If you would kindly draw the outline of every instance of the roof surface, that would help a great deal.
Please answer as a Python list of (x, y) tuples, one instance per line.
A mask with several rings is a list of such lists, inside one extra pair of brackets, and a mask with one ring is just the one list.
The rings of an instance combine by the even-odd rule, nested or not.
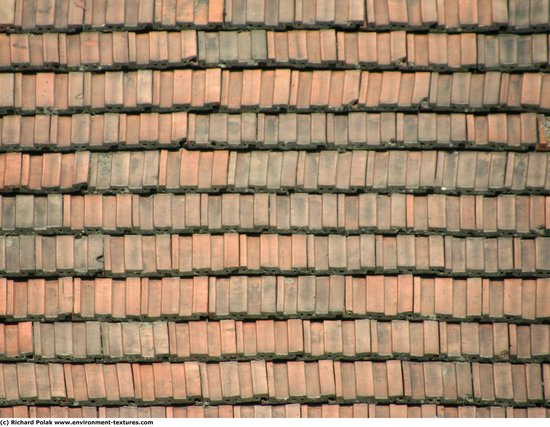
[(550, 0), (0, 0), (0, 417), (550, 417)]

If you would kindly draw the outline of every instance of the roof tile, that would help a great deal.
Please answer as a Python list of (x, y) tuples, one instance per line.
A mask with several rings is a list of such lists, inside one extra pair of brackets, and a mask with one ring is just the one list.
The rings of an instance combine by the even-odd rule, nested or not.
[(0, 24), (7, 32), (0, 36), (0, 110), (0, 270), (7, 277), (0, 281), (0, 393), (8, 407), (0, 409), (2, 416), (289, 417), (546, 416), (549, 341), (547, 294), (546, 169), (544, 114), (548, 107), (546, 1), (369, 0), (307, 1), (212, 0), (207, 2), (132, 0), (100, 1), (93, 9), (74, 2), (24, 1), (18, 9), (9, 0), (0, 13)]

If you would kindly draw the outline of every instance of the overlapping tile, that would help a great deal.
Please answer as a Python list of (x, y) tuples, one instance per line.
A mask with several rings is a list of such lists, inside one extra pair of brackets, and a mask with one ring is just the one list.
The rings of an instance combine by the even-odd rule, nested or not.
[(173, 113), (152, 113), (130, 114), (110, 113), (94, 115), (85, 113), (72, 115), (43, 115), (27, 116), (11, 115), (0, 118), (1, 127), (0, 144), (4, 150), (16, 151), (49, 150), (54, 149), (62, 151), (68, 151), (81, 149), (102, 150), (115, 148), (122, 149), (129, 149), (141, 147), (162, 147), (179, 146), (187, 137), (187, 113), (183, 112)]
[(113, 407), (77, 406), (73, 407), (51, 406), (16, 406), (4, 408), (0, 408), (0, 414), (5, 418), (13, 417), (20, 418), (32, 417), (49, 418), (78, 418), (82, 417), (91, 418), (138, 418), (201, 418), (205, 417), (228, 418), (291, 418), (302, 417), (317, 418), (321, 417), (336, 418), (386, 418), (390, 417), (399, 418), (443, 417), (448, 418), (494, 417), (503, 418), (543, 418), (548, 415), (547, 409), (538, 407), (514, 407), (462, 405), (458, 406), (427, 404), (418, 405), (392, 404), (377, 404), (358, 403), (354, 404), (323, 404), (319, 405), (297, 404), (255, 405), (247, 404), (243, 405), (175, 406), (127, 406)]
[(537, 122), (535, 114), (499, 114), (477, 115), (459, 113), (443, 114), (426, 113), (412, 114), (390, 112), (374, 113), (353, 112), (348, 114), (317, 113), (309, 114), (267, 114), (259, 113), (198, 115), (190, 113), (186, 146), (199, 148), (204, 147), (218, 147), (268, 149), (273, 150), (299, 148), (330, 148), (345, 149), (367, 147), (377, 148), (382, 147), (392, 148), (396, 147), (417, 148), (465, 146), (487, 149), (502, 149), (513, 150), (527, 147), (537, 143)]
[(232, 114), (223, 113), (199, 114), (182, 112), (127, 114), (114, 112), (94, 115), (85, 113), (68, 116), (48, 115), (8, 115), (0, 118), (0, 151), (13, 151), (57, 150), (64, 151), (83, 149), (95, 150), (124, 149), (185, 146), (191, 148), (249, 148), (269, 150), (309, 149), (404, 148), (457, 148), (468, 147), (486, 150), (525, 150), (537, 145), (545, 136), (544, 129), (540, 130), (536, 114), (531, 113), (513, 114), (470, 114), (458, 113), (442, 114), (426, 113), (412, 114), (391, 112), (377, 113), (353, 112), (349, 114), (318, 113), (308, 114), (303, 113), (275, 114), (254, 113)]
[(496, 71), (484, 73), (461, 72), (446, 74), (425, 71), (419, 72), (386, 71), (380, 72), (352, 70), (339, 71), (331, 70), (302, 71), (279, 68), (274, 70), (250, 69), (239, 71), (208, 68), (204, 70), (184, 70), (166, 71), (141, 69), (127, 72), (113, 71), (98, 73), (72, 71), (67, 73), (40, 72), (35, 74), (0, 73), (0, 112), (39, 112), (44, 110), (62, 113), (83, 112), (106, 112), (116, 108), (125, 111), (139, 111), (144, 108), (166, 111), (173, 109), (211, 110), (215, 107), (232, 112), (251, 110), (277, 111), (283, 109), (302, 111), (325, 109), (331, 111), (398, 109), (408, 111), (429, 108), (435, 111), (464, 110), (485, 112), (498, 107), (503, 111), (525, 111), (535, 108), (542, 112), (549, 112), (550, 77), (546, 73), (534, 72), (518, 74)]
[(286, 0), (279, 2), (259, 2), (252, 0), (239, 1), (233, 0), (211, 0), (197, 5), (190, 1), (181, 0), (176, 3), (162, 1), (157, 8), (149, 0), (128, 0), (117, 2), (104, 2), (94, 9), (64, 0), (55, 8), (36, 8), (31, 0), (24, 0), (20, 7), (27, 13), (23, 15), (13, 0), (4, 0), (0, 24), (9, 29), (24, 30), (47, 30), (69, 31), (81, 28), (113, 29), (122, 28), (174, 28), (178, 26), (252, 26), (271, 27), (304, 26), (321, 27), (334, 25), (355, 28), (362, 26), (378, 30), (407, 27), (422, 29), (434, 27), (449, 31), (458, 31), (465, 29), (480, 31), (489, 31), (504, 28), (520, 31), (539, 31), (547, 25), (550, 17), (545, 7), (546, 3), (533, 1), (524, 4), (517, 0), (493, 0), (486, 2), (476, 0), (457, 4), (453, 0), (437, 1), (408, 2), (396, 0), (346, 0), (345, 7), (337, 8), (334, 0), (318, 0), (316, 7), (310, 7), (300, 1)]
[(354, 320), (304, 320), (300, 319), (243, 321), (230, 319), (215, 321), (166, 322), (120, 322), (112, 323), (103, 321), (36, 323), (27, 322), (0, 327), (0, 333), (4, 338), (0, 343), (0, 353), (6, 360), (63, 361), (179, 361), (216, 361), (237, 358), (244, 360), (264, 359), (287, 360), (297, 357), (312, 360), (335, 357), (345, 360), (361, 359), (382, 360), (397, 357), (415, 361), (427, 360), (437, 357), (442, 360), (475, 361), (512, 361), (516, 363), (539, 361), (550, 361), (550, 326), (546, 324), (517, 325), (500, 322), (483, 324), (464, 322), (392, 320), (388, 321), (362, 318)]
[(82, 151), (68, 154), (50, 153), (36, 155), (13, 152), (0, 154), (0, 190), (6, 192), (14, 191), (35, 192), (73, 191), (83, 188), (96, 192), (115, 192), (125, 188), (132, 192), (166, 191), (177, 192), (189, 191), (284, 192), (295, 190), (311, 193), (325, 192), (354, 192), (368, 190), (379, 192), (423, 192), (485, 194), (490, 193), (543, 194), (550, 185), (546, 175), (549, 154), (540, 152), (518, 153), (511, 152), (443, 151), (383, 151), (355, 150), (351, 152), (326, 151), (316, 152), (297, 151), (275, 152), (258, 151), (240, 152), (223, 150), (209, 151), (182, 150), (178, 151), (151, 151), (93, 153)]
[(181, 0), (176, 3), (166, 1), (156, 7), (153, 1), (145, 0), (105, 1), (93, 6), (87, 0), (75, 2), (67, 0), (57, 2), (46, 0), (40, 9), (36, 7), (36, 3), (31, 0), (24, 0), (17, 7), (14, 0), (4, 0), (2, 4), (3, 8), (0, 24), (8, 29), (31, 30), (37, 29), (42, 30), (72, 31), (84, 28), (145, 28), (155, 26), (175, 27), (177, 25), (194, 25), (203, 26), (218, 25), (223, 22), (224, 0), (209, 0), (197, 5), (191, 1)]
[(146, 196), (122, 194), (104, 196), (97, 194), (76, 195), (66, 194), (0, 196), (0, 212), (1, 234), (30, 233), (49, 235), (61, 231), (65, 233), (93, 233), (100, 231), (106, 234), (117, 235), (131, 231), (137, 234), (157, 234), (161, 232), (188, 234), (195, 232), (266, 231), (288, 234), (301, 231), (319, 234), (339, 233), (350, 235), (368, 232), (379, 234), (394, 234), (402, 231), (420, 235), (439, 234), (443, 229), (447, 235), (462, 236), (547, 236), (550, 199), (543, 195), (500, 195), (496, 196), (470, 195), (449, 196), (445, 195), (379, 194), (315, 194), (293, 193), (289, 195), (259, 193), (247, 195), (226, 193), (219, 195), (205, 193), (189, 194), (176, 194), (168, 193)]
[(147, 276), (180, 275), (203, 273), (222, 274), (240, 272), (252, 273), (271, 272), (288, 274), (309, 273), (323, 274), (338, 272), (396, 273), (400, 271), (420, 273), (499, 276), (505, 274), (513, 276), (546, 275), (550, 272), (550, 263), (546, 255), (550, 247), (550, 237), (523, 238), (505, 237), (458, 237), (434, 235), (424, 236), (405, 235), (389, 236), (366, 234), (347, 236), (333, 234), (325, 235), (298, 234), (282, 235), (268, 233), (257, 235), (225, 233), (220, 235), (196, 234), (189, 236), (162, 234), (147, 236), (138, 235), (106, 236), (96, 234), (88, 236), (63, 235), (49, 236), (0, 236), (0, 272), (8, 276), (47, 275), (67, 275), (75, 272), (87, 276), (100, 272), (117, 277), (135, 273)]
[[(550, 316), (548, 300), (550, 285), (548, 278), (526, 279), (514, 278), (494, 279), (474, 277), (461, 279), (428, 277), (407, 275), (383, 276), (302, 275), (297, 277), (279, 276), (235, 276), (215, 277), (199, 276), (191, 278), (168, 277), (160, 279), (141, 278), (133, 276), (120, 279), (105, 278), (87, 279), (83, 278), (35, 279), (22, 280), (2, 279), (0, 283), (0, 316), (12, 322), (30, 319), (50, 321), (70, 319), (81, 320), (108, 320), (121, 321), (126, 319), (147, 321), (158, 320), (196, 320), (200, 318), (231, 319), (295, 318), (316, 319), (348, 318), (353, 319), (369, 318), (390, 321), (394, 318), (404, 320), (411, 318), (418, 320), (438, 319), (459, 322), (481, 320), (529, 324), (545, 322)], [(510, 328), (510, 336), (518, 332)]]
[[(254, 360), (249, 362), (231, 362), (208, 363), (197, 362), (137, 364), (133, 363), (101, 364), (46, 364), (20, 363), (0, 365), (4, 378), (3, 399), (10, 403), (33, 403), (45, 400), (65, 400), (69, 402), (92, 403), (132, 402), (149, 403), (189, 402), (197, 399), (211, 403), (256, 402), (266, 399), (272, 402), (299, 402), (305, 399), (314, 402), (326, 402), (330, 400), (341, 402), (394, 402), (406, 398), (412, 403), (421, 403), (426, 400), (439, 403), (493, 402), (502, 403), (512, 401), (519, 406), (540, 402), (547, 398), (548, 365), (532, 363), (526, 364), (458, 362), (358, 361), (354, 362), (326, 360), (308, 362), (300, 361), (278, 362)], [(348, 378), (355, 379), (355, 387), (343, 388), (341, 383)]]
[(523, 35), (511, 34), (487, 35), (472, 33), (449, 34), (445, 33), (418, 34), (413, 32), (393, 31), (388, 33), (364, 32), (357, 33), (325, 29), (321, 30), (293, 30), (285, 32), (260, 30), (240, 31), (153, 31), (146, 33), (121, 31), (109, 32), (85, 32), (73, 34), (55, 33), (32, 34), (16, 33), (0, 35), (0, 47), (6, 54), (0, 57), (0, 69), (37, 70), (110, 70), (149, 68), (170, 68), (201, 64), (212, 66), (282, 66), (322, 68), (328, 69), (358, 67), (365, 69), (454, 70), (480, 69), (485, 70), (511, 69), (532, 70), (548, 68), (548, 36), (544, 33)]
[(550, 392), (550, 274), (548, 126), (550, 105), (548, 0), (259, 0), (56, 0), (0, 0), (0, 319), (0, 417), (547, 417)]

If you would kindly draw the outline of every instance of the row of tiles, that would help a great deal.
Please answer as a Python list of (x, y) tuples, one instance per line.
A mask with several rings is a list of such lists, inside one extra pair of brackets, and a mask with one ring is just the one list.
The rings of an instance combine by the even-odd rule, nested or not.
[(176, 32), (156, 31), (147, 33), (121, 32), (106, 33), (90, 32), (72, 34), (56, 33), (32, 34), (0, 34), (0, 68), (49, 69), (60, 67), (74, 69), (93, 68), (110, 69), (147, 66), (160, 67), (188, 64), (249, 66), (269, 64), (316, 67), (329, 65), (415, 69), (436, 68), (452, 70), (466, 68), (496, 69), (510, 67), (525, 69), (549, 67), (548, 38), (546, 34), (521, 35), (513, 34), (486, 35), (473, 33), (451, 34), (439, 33), (417, 34), (400, 31), (379, 33), (373, 32), (338, 32), (333, 29), (321, 30), (298, 30), (279, 32), (260, 30), (207, 32), (191, 30)]
[[(331, 190), (342, 191), (370, 189), (380, 190), (399, 189), (418, 190), (428, 188), (439, 192), (470, 191), (481, 193), (491, 190), (510, 192), (542, 191), (550, 189), (550, 180), (546, 179), (549, 155), (545, 153), (505, 153), (422, 151), (424, 152), (391, 151), (379, 152), (358, 150), (347, 152), (326, 151), (311, 153), (300, 151), (275, 152), (257, 151), (242, 153), (225, 151), (205, 152), (180, 150), (176, 152), (124, 152), (100, 154), (92, 153), (90, 157), (88, 188), (99, 191), (119, 188), (140, 189), (157, 186), (169, 189), (211, 189), (227, 187), (236, 189), (265, 191), (295, 188), (307, 191)], [(54, 154), (61, 164), (62, 155)]]
[(425, 196), (398, 194), (383, 195), (368, 193), (353, 195), (327, 193), (320, 195), (297, 193), (282, 195), (262, 193), (246, 195), (228, 193), (217, 195), (195, 193), (178, 195), (161, 193), (150, 196), (119, 194), (110, 196), (94, 195), (72, 195), (50, 194), (46, 196), (22, 195), (0, 197), (0, 234), (32, 231), (41, 234), (102, 231), (113, 235), (130, 231), (142, 234), (156, 234), (160, 230), (183, 234), (200, 231), (219, 232), (229, 231), (252, 232), (267, 231), (285, 233), (301, 230), (318, 234), (336, 233), (353, 234), (369, 231), (384, 233), (402, 232), (459, 235), (547, 235), (550, 228), (550, 196), (525, 196), (501, 195), (495, 197), (478, 195), (449, 196), (432, 194)]
[(520, 30), (536, 29), (549, 25), (550, 19), (547, 2), (534, 0), (470, 0), (466, 1), (446, 0), (441, 1), (435, 0), (409, 1), (403, 0), (343, 0), (339, 2), (332, 0), (303, 1), (293, 0), (266, 1), (248, 0), (208, 0), (198, 3), (192, 0), (180, 0), (176, 2), (167, 0), (106, 0), (92, 7), (92, 0), (83, 0), (77, 3), (67, 0), (58, 1), (44, 0), (39, 8), (33, 0), (4, 0), (2, 4), (3, 12), (0, 16), (0, 24), (9, 28), (28, 30), (41, 29), (71, 30), (86, 27), (98, 28), (139, 27), (214, 26), (327, 26), (333, 25), (349, 27), (364, 26), (375, 29), (409, 26), (417, 28), (439, 27), (448, 30), (460, 30), (465, 27), (485, 31), (503, 27)]
[(175, 108), (208, 109), (215, 107), (230, 111), (257, 109), (265, 110), (290, 109), (301, 111), (313, 109), (345, 110), (356, 109), (417, 109), (427, 107), (441, 111), (455, 110), (486, 111), (496, 107), (508, 110), (533, 110), (550, 111), (550, 73), (532, 73), (514, 74), (491, 71), (484, 73), (459, 72), (451, 74), (424, 71), (415, 73), (395, 71), (374, 72), (355, 70), (338, 71), (326, 70), (304, 71), (285, 69), (231, 71), (218, 68), (204, 70), (183, 69), (174, 71), (142, 70), (126, 72), (112, 71), (101, 73), (82, 72), (25, 74), (19, 73), (0, 73), (0, 110), (8, 111), (39, 112), (43, 111), (72, 112), (93, 110), (99, 112), (121, 109), (125, 111), (134, 111), (147, 107), (163, 111)]
[(139, 114), (111, 113), (93, 115), (86, 113), (67, 116), (51, 115), (19, 116), (11, 115), (0, 117), (0, 150), (27, 150), (53, 149), (68, 150), (78, 148), (96, 149), (181, 146), (212, 148), (247, 148), (251, 146), (258, 149), (327, 148), (343, 149), (368, 147), (377, 148), (407, 147), (414, 148), (448, 147), (466, 145), (481, 149), (526, 149), (534, 146), (542, 150), (546, 144), (544, 131), (537, 128), (544, 123), (545, 118), (532, 113), (512, 114), (499, 113), (480, 115), (458, 113), (444, 114), (428, 113), (408, 114), (390, 112), (378, 113), (355, 112), (347, 114), (320, 113), (306, 114), (268, 114), (258, 113), (228, 114), (224, 113), (200, 114), (177, 112), (173, 113), (143, 113)]
[(83, 151), (68, 154), (52, 153), (33, 155), (13, 152), (0, 154), (0, 191), (20, 190), (33, 192), (74, 191), (82, 188), (101, 193), (122, 190), (133, 192), (167, 190), (172, 192), (197, 191), (263, 192), (267, 191), (340, 192), (355, 192), (360, 190), (453, 193), (542, 193), (550, 189), (550, 182), (547, 178), (550, 154), (541, 152), (519, 153), (510, 152), (444, 151), (411, 151), (397, 150), (380, 152), (361, 150), (343, 152), (331, 151), (312, 152), (302, 151), (264, 151), (241, 152), (224, 150), (202, 151), (182, 149), (178, 151), (126, 151), (102, 153)]
[(467, 405), (455, 406), (427, 404), (421, 405), (385, 404), (370, 404), (358, 403), (351, 405), (326, 404), (318, 405), (299, 404), (273, 405), (238, 405), (140, 406), (101, 407), (89, 406), (20, 406), (0, 407), (0, 417), (5, 418), (120, 418), (267, 418), (422, 418), (543, 418), (550, 417), (550, 409), (542, 407), (480, 406)]
[(426, 278), (402, 275), (398, 276), (303, 276), (295, 277), (255, 276), (232, 276), (228, 278), (209, 277), (148, 279), (135, 277), (121, 280), (99, 279), (86, 280), (67, 277), (54, 280), (34, 279), (16, 282), (0, 278), (0, 317), (16, 321), (22, 321), (29, 318), (47, 320), (70, 318), (80, 319), (145, 320), (164, 318), (188, 319), (208, 316), (218, 318), (307, 317), (326, 318), (336, 316), (350, 318), (376, 317), (390, 319), (401, 318), (432, 319), (437, 318), (462, 320), (467, 319), (503, 321), (518, 320), (527, 323), (550, 318), (550, 278), (530, 280), (514, 279), (495, 280), (472, 278), (463, 280), (443, 278)]
[(484, 115), (478, 115), (457, 113), (445, 114), (426, 113), (410, 114), (389, 112), (377, 113), (354, 112), (347, 114), (318, 113), (308, 114), (265, 114), (245, 113), (241, 115), (217, 113), (210, 115), (189, 114), (188, 119), (187, 144), (192, 146), (237, 147), (253, 146), (259, 148), (324, 147), (345, 148), (402, 146), (409, 147), (440, 147), (464, 144), (482, 148), (502, 148), (513, 149), (541, 144), (536, 148), (542, 149), (544, 142), (542, 129), (540, 135), (537, 128), (544, 119), (542, 115), (537, 118), (534, 113), (512, 114), (499, 113)]
[(505, 273), (514, 276), (550, 273), (550, 237), (539, 237), (534, 239), (468, 237), (464, 238), (435, 235), (424, 237), (409, 235), (386, 236), (365, 234), (350, 236), (337, 235), (319, 236), (300, 234), (285, 235), (271, 234), (250, 235), (227, 233), (222, 235), (198, 234), (187, 236), (164, 234), (149, 236), (136, 235), (114, 236), (97, 235), (83, 236), (66, 235), (48, 236), (0, 236), (0, 272), (9, 276), (32, 275), (61, 275), (73, 272), (86, 275), (99, 272), (116, 277), (134, 273), (149, 276), (202, 273), (221, 274), (240, 272), (254, 273), (271, 272), (294, 274), (298, 272), (325, 273), (346, 272), (358, 274), (368, 272), (385, 273), (410, 272), (449, 275), (470, 275), (499, 276)]
[(385, 359), (389, 357), (405, 357), (409, 360), (432, 358), (451, 360), (470, 360), (487, 359), (523, 361), (550, 360), (550, 324), (521, 325), (501, 323), (452, 323), (432, 321), (414, 322), (406, 320), (380, 321), (366, 319), (354, 320), (328, 320), (322, 321), (291, 319), (283, 320), (236, 321), (230, 320), (177, 323), (161, 321), (152, 323), (134, 322), (111, 323), (103, 322), (69, 322), (0, 324), (0, 358), (7, 360), (21, 359), (50, 361), (63, 359), (72, 360), (130, 361), (135, 360), (192, 360), (240, 358), (255, 359), (261, 358), (278, 359), (300, 358), (315, 359), (320, 358)]
[[(198, 32), (198, 63), (210, 65), (223, 64), (255, 65), (263, 61), (269, 64), (316, 67), (329, 64), (355, 67), (378, 68), (422, 69), (433, 68), (452, 70), (468, 68), (495, 69), (511, 67), (523, 69), (530, 69), (548, 66), (548, 39), (546, 34), (526, 35), (501, 34), (488, 36), (470, 33), (454, 34), (435, 33), (419, 34), (400, 32), (381, 33), (367, 32), (352, 33), (329, 30), (314, 31), (299, 30), (286, 32), (267, 32), (258, 40), (246, 41), (247, 33), (219, 32)], [(254, 43), (251, 50), (247, 49), (249, 43)], [(153, 62), (149, 56), (147, 63)]]
[(392, 360), (382, 362), (360, 361), (351, 362), (323, 360), (313, 362), (293, 361), (282, 363), (259, 360), (247, 362), (202, 363), (198, 362), (137, 364), (124, 363), (110, 364), (62, 364), (0, 363), (0, 397), (7, 405), (22, 402), (65, 401), (83, 404), (92, 402), (105, 403), (134, 402), (153, 403), (185, 402), (196, 400), (215, 403), (252, 401), (291, 402), (309, 401), (366, 402), (407, 400), (417, 403), (451, 402), (476, 403), (513, 402), (517, 405), (542, 402), (550, 397), (550, 364), (530, 364), (447, 362), (415, 362)]

